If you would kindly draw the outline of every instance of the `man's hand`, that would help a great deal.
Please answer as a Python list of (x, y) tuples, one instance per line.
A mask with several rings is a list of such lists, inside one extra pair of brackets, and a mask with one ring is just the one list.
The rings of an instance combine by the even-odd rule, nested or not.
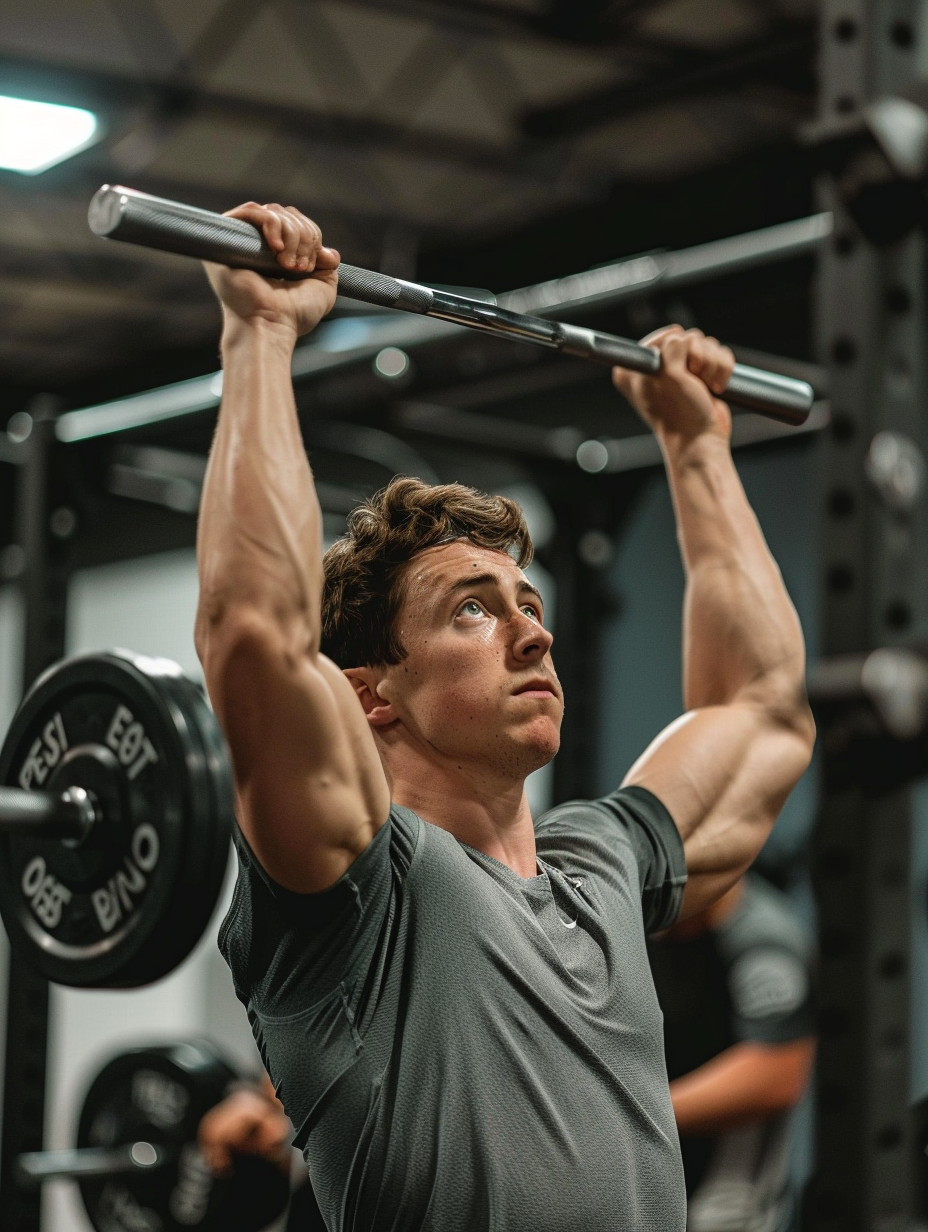
[(731, 432), (731, 414), (729, 408), (717, 395), (723, 392), (730, 378), (735, 361), (731, 350), (697, 329), (685, 330), (680, 325), (671, 325), (658, 330), (641, 340), (643, 345), (657, 349), (662, 354), (662, 369), (657, 375), (649, 376), (634, 373), (620, 367), (613, 368), (613, 382), (658, 436), (687, 439), (709, 432), (728, 440)]
[(213, 263), (204, 263), (210, 281), (223, 306), (226, 325), (264, 323), (281, 327), (296, 337), (310, 332), (334, 305), (337, 288), (337, 269), (340, 259), (338, 251), (323, 246), (320, 228), (294, 207), (248, 202), (228, 212), (226, 216), (246, 220), (261, 229), (268, 244), (276, 253), (282, 270), (312, 273), (311, 277), (296, 282), (271, 279), (248, 270), (235, 270)]
[(291, 1154), (290, 1147), (291, 1125), (269, 1082), (266, 1078), (261, 1087), (239, 1088), (202, 1117), (198, 1132), (199, 1147), (211, 1170), (219, 1176), (233, 1171), (235, 1153), (258, 1156), (278, 1166), (282, 1172), (289, 1173)]

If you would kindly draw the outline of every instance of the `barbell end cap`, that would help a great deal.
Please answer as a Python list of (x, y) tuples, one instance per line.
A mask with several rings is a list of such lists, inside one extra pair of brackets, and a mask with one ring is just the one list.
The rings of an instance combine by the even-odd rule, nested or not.
[(122, 217), (121, 187), (105, 184), (93, 195), (88, 208), (88, 225), (93, 233), (102, 238), (108, 238), (117, 228)]

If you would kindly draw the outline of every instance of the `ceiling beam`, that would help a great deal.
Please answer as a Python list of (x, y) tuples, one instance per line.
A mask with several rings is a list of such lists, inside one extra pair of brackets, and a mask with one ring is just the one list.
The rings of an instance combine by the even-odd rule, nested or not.
[(604, 124), (676, 99), (724, 89), (737, 89), (746, 85), (771, 84), (812, 97), (814, 92), (814, 57), (817, 36), (812, 26), (794, 27), (725, 53), (694, 58), (687, 56), (682, 67), (674, 73), (653, 77), (639, 83), (597, 90), (559, 106), (535, 110), (524, 117), (523, 130), (530, 139), (543, 140), (571, 138)]
[(370, 117), (356, 117), (291, 106), (214, 91), (176, 79), (144, 77), (108, 70), (53, 66), (43, 61), (0, 55), (0, 74), (7, 92), (49, 101), (85, 105), (103, 115), (116, 136), (140, 110), (170, 127), (196, 117), (256, 122), (310, 150), (323, 147), (367, 153), (387, 150), (492, 173), (539, 186), (557, 184), (561, 169), (553, 162), (548, 173), (533, 149), (531, 158), (521, 156), (519, 151)]

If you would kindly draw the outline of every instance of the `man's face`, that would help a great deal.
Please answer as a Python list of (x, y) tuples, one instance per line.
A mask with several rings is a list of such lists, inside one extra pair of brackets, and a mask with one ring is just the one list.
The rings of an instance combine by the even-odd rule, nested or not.
[(483, 765), (507, 776), (524, 776), (548, 762), (557, 751), (563, 711), (562, 694), (550, 654), (553, 637), (545, 628), (540, 594), (508, 555), (458, 541), (423, 551), (410, 562), (405, 573), (405, 595), (397, 621), (398, 638), (408, 653), (402, 662), (384, 669), (377, 693), (392, 704), (405, 733), (424, 753)]

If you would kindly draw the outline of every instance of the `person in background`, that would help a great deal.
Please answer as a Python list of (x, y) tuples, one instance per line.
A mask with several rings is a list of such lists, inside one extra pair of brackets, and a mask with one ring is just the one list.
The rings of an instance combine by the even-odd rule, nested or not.
[(712, 906), (649, 941), (649, 956), (664, 1020), (665, 1046), (671, 1097), (682, 1148), (688, 1203), (687, 1232), (780, 1232), (789, 1226), (794, 1207), (789, 1182), (790, 1113), (806, 1089), (814, 1056), (811, 992), (811, 948), (789, 899), (759, 876), (750, 872)]
[[(237, 1155), (256, 1156), (277, 1167), (285, 1177), (290, 1178), (293, 1156), (291, 1144), (293, 1128), (266, 1074), (260, 1083), (239, 1086), (201, 1119), (198, 1134), (199, 1147), (208, 1165), (217, 1176), (225, 1176), (235, 1169)], [(288, 1232), (327, 1232), (311, 1184), (307, 1178), (292, 1192), (285, 1226)], [(301, 1180), (306, 1169), (300, 1169)]]

